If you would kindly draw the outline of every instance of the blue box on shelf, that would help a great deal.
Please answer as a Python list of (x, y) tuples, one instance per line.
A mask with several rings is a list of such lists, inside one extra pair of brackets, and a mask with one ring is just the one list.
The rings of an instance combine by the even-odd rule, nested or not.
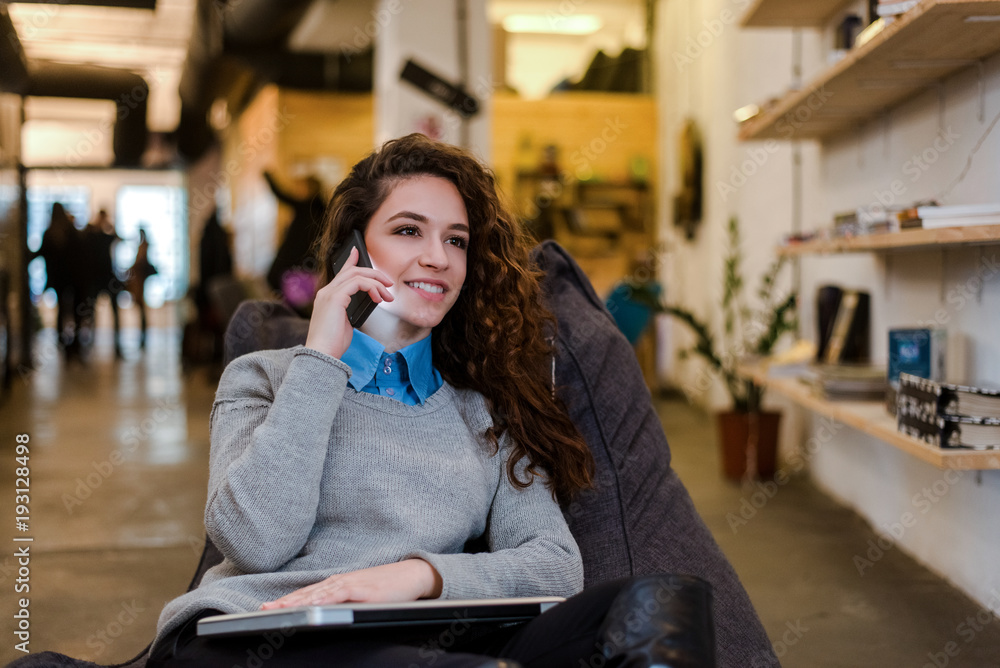
[(888, 381), (896, 389), (899, 384), (899, 374), (903, 372), (936, 381), (945, 381), (946, 365), (945, 356), (947, 340), (947, 331), (942, 328), (895, 328), (889, 330), (888, 349)]

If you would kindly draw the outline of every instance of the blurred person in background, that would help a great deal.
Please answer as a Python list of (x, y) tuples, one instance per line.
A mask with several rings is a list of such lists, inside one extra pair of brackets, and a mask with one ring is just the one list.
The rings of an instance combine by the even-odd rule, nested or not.
[(147, 316), (144, 290), (146, 279), (159, 272), (149, 260), (149, 244), (145, 230), (140, 227), (139, 234), (139, 242), (135, 260), (127, 275), (126, 285), (139, 309), (141, 326), (139, 347), (144, 349), (147, 329)]
[(96, 323), (96, 305), (102, 293), (108, 295), (113, 315), (115, 357), (121, 359), (122, 355), (120, 341), (120, 317), (117, 299), (123, 287), (116, 275), (113, 262), (112, 249), (115, 243), (121, 240), (115, 230), (115, 226), (106, 209), (101, 208), (83, 231), (82, 235), (84, 243), (85, 255), (89, 269), (88, 289), (86, 294), (85, 325), (94, 330)]
[(314, 176), (308, 176), (303, 181), (304, 196), (298, 197), (280, 186), (271, 172), (264, 172), (264, 177), (277, 199), (293, 208), (294, 214), (268, 273), (267, 280), (271, 288), (281, 294), (291, 306), (305, 316), (310, 312), (316, 289), (316, 282), (319, 272), (319, 264), (312, 256), (312, 250), (321, 232), (321, 225), (326, 206), (322, 191), (322, 183)]
[(198, 313), (199, 328), (213, 337), (212, 355), (215, 362), (222, 362), (223, 340), (229, 314), (223, 312), (217, 298), (213, 298), (213, 283), (224, 277), (232, 277), (232, 258), (229, 233), (220, 225), (217, 212), (213, 212), (205, 224), (199, 246), (199, 259), (200, 275), (199, 284), (195, 291), (195, 301)]
[(53, 204), (50, 224), (43, 235), (40, 248), (32, 257), (42, 257), (45, 261), (47, 278), (46, 289), (51, 288), (56, 292), (57, 298), (56, 330), (59, 342), (63, 348), (67, 360), (80, 358), (81, 349), (79, 337), (82, 327), (82, 308), (76, 308), (82, 304), (86, 290), (85, 263), (83, 255), (79, 251), (81, 234), (74, 226), (72, 216), (67, 213), (63, 205), (57, 202)]

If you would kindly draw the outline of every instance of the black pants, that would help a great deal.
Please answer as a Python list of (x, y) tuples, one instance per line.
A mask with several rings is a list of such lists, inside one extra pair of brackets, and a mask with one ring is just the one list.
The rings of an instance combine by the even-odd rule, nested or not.
[(488, 657), (512, 659), (529, 668), (580, 668), (609, 666), (600, 649), (597, 632), (616, 596), (633, 579), (621, 579), (592, 587), (552, 608), (530, 622), (513, 627), (486, 629), (456, 622), (450, 626), (417, 633), (413, 631), (376, 630), (333, 632), (281, 632), (236, 638), (206, 639), (195, 636), (196, 619), (190, 621), (162, 640), (151, 652), (146, 668), (307, 668), (322, 666), (326, 668), (456, 668), (480, 665)]

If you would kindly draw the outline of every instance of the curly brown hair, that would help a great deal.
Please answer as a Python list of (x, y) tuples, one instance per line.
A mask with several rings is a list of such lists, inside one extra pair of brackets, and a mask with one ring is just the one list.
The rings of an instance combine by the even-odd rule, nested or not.
[[(457, 301), (432, 333), (433, 362), (445, 380), (457, 388), (472, 388), (485, 396), (495, 425), (484, 434), (497, 449), (500, 436), (507, 431), (514, 447), (506, 470), (511, 483), (520, 489), (528, 486), (543, 471), (554, 497), (566, 504), (574, 493), (591, 485), (595, 468), (590, 450), (550, 386), (550, 369), (556, 321), (541, 299), (540, 273), (530, 260), (531, 240), (499, 194), (493, 173), (468, 152), (417, 133), (389, 141), (355, 165), (334, 192), (325, 216), (318, 250), (323, 266), (322, 285), (333, 279), (333, 260), (353, 228), (363, 233), (373, 215), (400, 181), (421, 176), (443, 177), (455, 185), (464, 202), (470, 226), (466, 279)], [(528, 457), (527, 480), (518, 479), (515, 466), (523, 457)]]

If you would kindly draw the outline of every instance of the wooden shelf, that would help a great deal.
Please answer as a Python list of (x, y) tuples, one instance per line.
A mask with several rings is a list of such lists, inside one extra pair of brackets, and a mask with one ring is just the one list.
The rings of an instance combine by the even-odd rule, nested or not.
[(745, 27), (821, 27), (831, 19), (835, 12), (847, 4), (849, 0), (756, 0), (744, 14), (740, 24)]
[(934, 85), (938, 81), (978, 62), (1000, 50), (1000, 20), (965, 21), (969, 16), (1000, 17), (1000, 0), (924, 0), (921, 4), (899, 17), (867, 43), (850, 51), (844, 58), (802, 89), (762, 107), (762, 112), (743, 123), (738, 134), (742, 140), (762, 139), (823, 138), (858, 126)]
[(1000, 244), (1000, 225), (985, 225), (983, 226), (955, 227), (931, 229), (912, 229), (894, 233), (875, 234), (845, 238), (820, 239), (790, 244), (779, 247), (777, 253), (783, 256), (796, 256), (800, 255), (860, 252), (885, 252), (897, 250), (917, 250), (943, 246)]
[(973, 470), (985, 470), (1000, 469), (1000, 451), (982, 451), (941, 449), (897, 431), (895, 419), (887, 413), (883, 401), (831, 401), (823, 398), (798, 379), (790, 378), (769, 378), (761, 367), (746, 367), (740, 370), (745, 376), (775, 392), (810, 410), (870, 435), (923, 461), (942, 469)]

